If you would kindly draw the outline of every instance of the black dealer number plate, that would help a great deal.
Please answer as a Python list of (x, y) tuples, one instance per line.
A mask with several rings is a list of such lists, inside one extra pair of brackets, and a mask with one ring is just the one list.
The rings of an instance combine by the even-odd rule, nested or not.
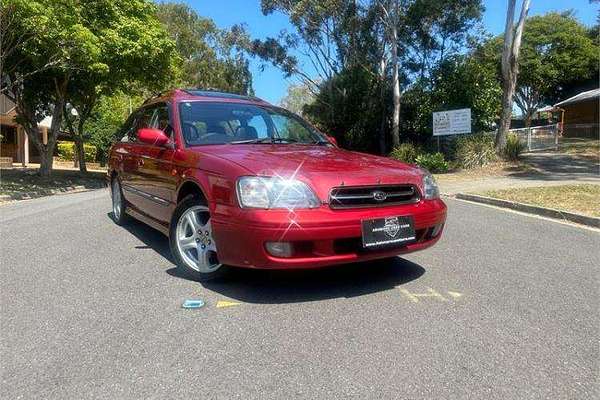
[(362, 239), (363, 247), (367, 249), (395, 245), (406, 245), (414, 242), (416, 237), (413, 218), (409, 216), (396, 216), (376, 219), (362, 220)]

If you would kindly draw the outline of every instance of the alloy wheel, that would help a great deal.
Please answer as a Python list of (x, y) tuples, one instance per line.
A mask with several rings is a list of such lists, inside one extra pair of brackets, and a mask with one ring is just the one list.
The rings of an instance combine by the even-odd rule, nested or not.
[(198, 205), (189, 208), (181, 215), (177, 223), (175, 240), (177, 249), (181, 258), (187, 266), (196, 271), (203, 273), (208, 273), (216, 271), (221, 265), (218, 260), (217, 255), (217, 251), (214, 240), (212, 236), (212, 230), (210, 222), (210, 214), (208, 208), (202, 205)]

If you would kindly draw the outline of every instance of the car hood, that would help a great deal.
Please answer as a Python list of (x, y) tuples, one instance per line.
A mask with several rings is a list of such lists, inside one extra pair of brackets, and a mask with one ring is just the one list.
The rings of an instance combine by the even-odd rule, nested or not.
[(321, 199), (327, 199), (331, 187), (342, 186), (354, 186), (405, 183), (413, 184), (420, 187), (423, 172), (417, 167), (409, 165), (384, 157), (344, 150), (337, 147), (287, 144), (283, 145), (275, 144), (241, 144), (237, 145), (221, 145), (218, 149), (198, 148), (201, 152), (205, 152), (233, 162), (248, 170), (251, 174), (269, 176), (295, 177), (309, 184), (317, 193)]

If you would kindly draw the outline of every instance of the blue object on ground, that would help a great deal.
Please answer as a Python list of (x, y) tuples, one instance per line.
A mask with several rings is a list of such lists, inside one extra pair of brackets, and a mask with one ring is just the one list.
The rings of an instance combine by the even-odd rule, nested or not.
[(183, 308), (191, 309), (194, 308), (201, 308), (205, 304), (203, 300), (185, 300), (183, 304), (182, 305)]

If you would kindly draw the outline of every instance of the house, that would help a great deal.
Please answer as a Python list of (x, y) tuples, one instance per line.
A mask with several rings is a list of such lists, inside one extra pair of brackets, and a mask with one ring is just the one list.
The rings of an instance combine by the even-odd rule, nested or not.
[[(23, 127), (16, 122), (16, 106), (10, 97), (0, 93), (0, 133), (1, 137), (0, 150), (0, 157), (4, 160), (3, 164), (12, 164), (12, 162), (16, 162), (20, 163), (24, 166), (30, 163), (35, 163), (39, 162), (39, 154), (36, 146), (31, 143)], [(40, 128), (43, 143), (47, 144), (48, 134), (52, 121), (51, 117), (47, 117), (37, 124)]]
[(563, 112), (563, 136), (570, 137), (580, 137), (599, 138), (600, 134), (600, 88), (580, 93), (572, 97), (562, 101), (554, 105), (554, 110)]

